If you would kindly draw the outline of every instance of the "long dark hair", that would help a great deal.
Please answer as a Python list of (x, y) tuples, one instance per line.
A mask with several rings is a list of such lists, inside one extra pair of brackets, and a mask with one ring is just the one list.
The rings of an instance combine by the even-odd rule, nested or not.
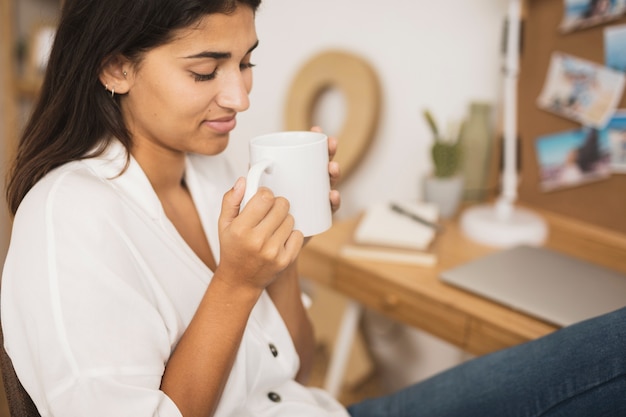
[(9, 172), (6, 195), (10, 212), (14, 215), (23, 198), (36, 182), (51, 170), (67, 162), (101, 154), (111, 137), (115, 137), (130, 151), (131, 137), (124, 123), (118, 103), (119, 98), (113, 98), (100, 82), (99, 75), (107, 59), (122, 55), (137, 65), (146, 52), (171, 40), (175, 30), (187, 27), (208, 14), (219, 13), (232, 13), (240, 3), (256, 10), (262, 0), (67, 0), (63, 9), (39, 97), (19, 142), (16, 157)]

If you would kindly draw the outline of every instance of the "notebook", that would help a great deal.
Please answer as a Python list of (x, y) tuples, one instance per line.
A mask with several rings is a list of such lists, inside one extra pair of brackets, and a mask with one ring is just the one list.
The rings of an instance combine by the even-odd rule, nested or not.
[[(374, 204), (368, 208), (355, 231), (353, 239), (355, 243), (363, 245), (375, 245), (406, 249), (421, 250), (428, 248), (438, 231), (435, 227), (427, 225), (429, 223), (436, 224), (439, 215), (437, 206), (431, 203), (421, 202), (383, 202)], [(422, 223), (414, 218), (423, 219)], [(395, 206), (399, 210), (394, 210)]]
[(626, 275), (543, 247), (532, 247), (523, 245), (500, 251), (451, 269), (441, 272), (440, 279), (444, 282), (485, 297), (535, 317), (560, 326), (565, 326), (612, 311), (626, 306)]
[(342, 246), (341, 255), (350, 258), (424, 266), (434, 266), (437, 261), (437, 255), (431, 245), (440, 227), (437, 222), (438, 218), (438, 207), (431, 203), (412, 201), (402, 202), (385, 202), (373, 204), (366, 210), (357, 227), (351, 241)]

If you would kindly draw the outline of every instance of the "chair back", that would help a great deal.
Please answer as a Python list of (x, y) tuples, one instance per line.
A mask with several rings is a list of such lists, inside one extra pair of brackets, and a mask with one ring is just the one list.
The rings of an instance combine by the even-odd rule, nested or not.
[(24, 388), (18, 378), (15, 371), (10, 358), (4, 348), (4, 343), (2, 331), (0, 325), (0, 367), (2, 376), (2, 380), (4, 387), (10, 414), (11, 417), (41, 417), (37, 409), (29, 395)]

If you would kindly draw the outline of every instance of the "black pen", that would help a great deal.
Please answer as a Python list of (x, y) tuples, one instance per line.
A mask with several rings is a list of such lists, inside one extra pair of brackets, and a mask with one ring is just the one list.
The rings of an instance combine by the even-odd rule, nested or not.
[(438, 231), (442, 231), (442, 225), (435, 223), (413, 213), (406, 210), (394, 203), (391, 203), (391, 209), (396, 212), (422, 224), (432, 228)]

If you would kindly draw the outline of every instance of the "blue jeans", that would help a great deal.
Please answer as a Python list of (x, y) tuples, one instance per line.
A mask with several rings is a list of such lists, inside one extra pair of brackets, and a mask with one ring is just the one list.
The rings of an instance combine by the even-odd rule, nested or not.
[(367, 400), (349, 407), (348, 411), (352, 417), (492, 417), (571, 417), (626, 416), (626, 308), (573, 325), (536, 340), (474, 359), (388, 396)]

